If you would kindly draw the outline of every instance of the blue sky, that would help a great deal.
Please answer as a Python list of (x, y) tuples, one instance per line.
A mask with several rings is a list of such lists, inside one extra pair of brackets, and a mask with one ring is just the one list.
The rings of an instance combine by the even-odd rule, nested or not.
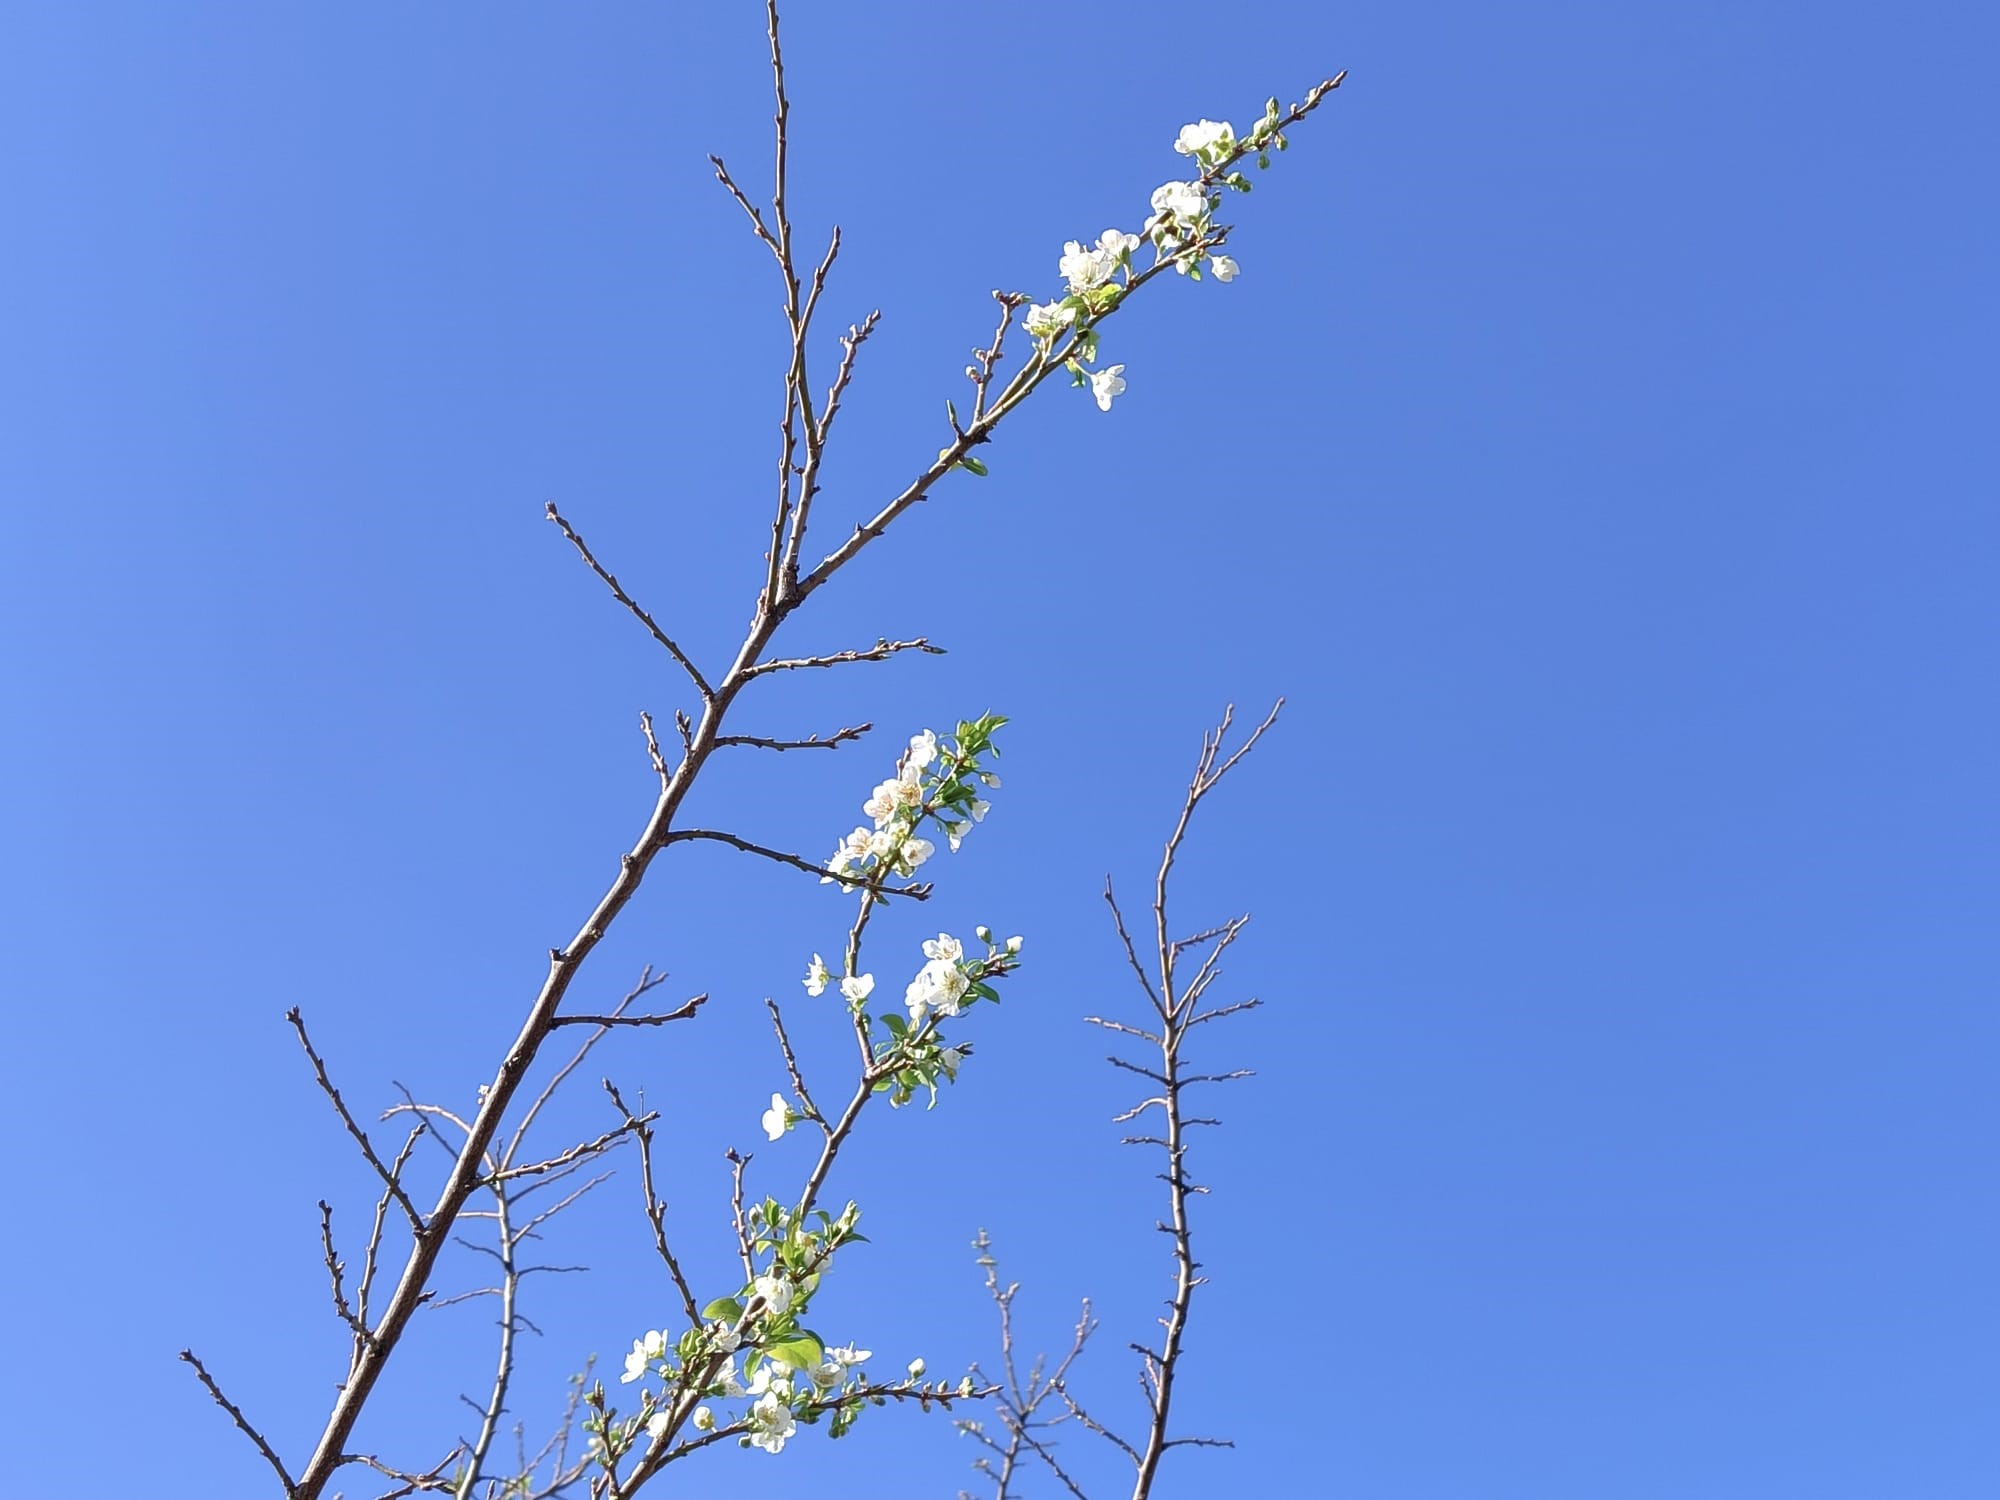
[[(814, 855), (847, 828), (905, 732), (990, 709), (1011, 715), (997, 811), (881, 951), (980, 922), (1027, 934), (1032, 964), (970, 1031), (979, 1055), (935, 1113), (874, 1121), (843, 1179), (872, 1233), (823, 1296), (825, 1332), (953, 1372), (993, 1347), (968, 1240), (994, 1234), (1032, 1342), (1059, 1344), (1086, 1293), (1106, 1324), (1082, 1384), (1108, 1413), (1133, 1397), (1124, 1359), (1168, 1285), (1149, 1163), (1113, 1144), (1126, 1090), (1081, 1015), (1131, 1005), (1096, 890), (1147, 873), (1203, 729), (1225, 704), (1291, 700), (1281, 727), (1197, 832), (1181, 908), (1189, 922), (1256, 913), (1224, 987), (1268, 1005), (1212, 1042), (1216, 1062), (1257, 1068), (1199, 1159), (1206, 1289), (1185, 1393), (1192, 1430), (1235, 1437), (1235, 1455), (1182, 1454), (1161, 1494), (1231, 1483), (1414, 1500), (1990, 1495), (2000, 1480), (1996, 1020), (1995, 236), (1990, 11), (1955, 5), (1154, 5), (1129, 13), (864, 1), (792, 6), (796, 222), (847, 232), (825, 326), (882, 308), (826, 478), (830, 538), (929, 460), (996, 286), (1050, 295), (1061, 241), (1137, 224), (1184, 120), (1235, 118), (1343, 67), (1352, 77), (1236, 212), (1240, 281), (1158, 286), (1105, 333), (1131, 385), (1110, 414), (1051, 387), (989, 449), (992, 478), (950, 483), (787, 631), (801, 652), (927, 632), (951, 653), (782, 683), (743, 705), (742, 729), (799, 734), (871, 718), (879, 737), (839, 755), (717, 765), (696, 813)], [(23, 1493), (130, 1494), (104, 1447), (149, 1455), (149, 1494), (266, 1494), (260, 1464), (172, 1359), (192, 1342), (290, 1455), (308, 1447), (343, 1357), (316, 1256), (316, 1198), (352, 1233), (369, 1194), (279, 1017), (301, 1005), (357, 1108), (416, 1093), (467, 1102), (651, 802), (636, 712), (670, 713), (681, 686), (540, 517), (551, 499), (704, 661), (739, 638), (766, 525), (782, 338), (772, 271), (704, 167), (711, 149), (761, 180), (768, 116), (758, 7), (22, 5), (0, 23), (3, 688), (17, 727), (0, 741), (11, 1032), (2, 1097), (15, 1154), (6, 1313), (26, 1391), (9, 1451)], [(622, 1040), (592, 1064), (668, 1111), (681, 1143), (666, 1189), (698, 1258), (726, 1278), (724, 1146), (749, 1144), (779, 1071), (758, 1003), (774, 993), (813, 1023), (796, 975), (846, 928), (833, 892), (714, 852), (673, 853), (579, 991), (614, 999), (648, 961), (716, 997), (698, 1025)], [(543, 1326), (516, 1406), (536, 1423), (571, 1370), (666, 1316), (627, 1169), (552, 1234)], [(720, 1458), (684, 1479), (952, 1493), (973, 1455), (941, 1419), (878, 1412), (847, 1442)], [(481, 1376), (485, 1313), (434, 1313), (363, 1436), (412, 1461), (443, 1450)], [(758, 1154), (776, 1192), (806, 1149), (792, 1139)], [(589, 1087), (551, 1130), (604, 1128)]]

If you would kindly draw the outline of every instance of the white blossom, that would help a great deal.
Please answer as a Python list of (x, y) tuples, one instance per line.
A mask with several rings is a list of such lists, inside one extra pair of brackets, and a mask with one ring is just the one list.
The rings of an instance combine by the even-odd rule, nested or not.
[[(932, 958), (906, 988), (905, 1004), (911, 1014), (913, 1023), (919, 1023), (932, 1008), (945, 1017), (959, 1014), (960, 1003), (970, 986), (970, 981), (952, 960), (941, 958)], [(926, 943), (927, 950), (934, 945)]]
[(1024, 325), (1031, 336), (1039, 340), (1052, 340), (1075, 321), (1076, 309), (1058, 301), (1045, 304), (1031, 306), (1024, 320)]
[(920, 838), (911, 838), (902, 843), (899, 853), (900, 860), (906, 870), (913, 871), (929, 859), (934, 852), (934, 846), (930, 841)]
[(698, 1430), (706, 1432), (712, 1430), (715, 1424), (715, 1418), (712, 1409), (706, 1405), (699, 1405), (692, 1414), (692, 1423)]
[(1211, 258), (1210, 269), (1217, 280), (1224, 283), (1231, 281), (1239, 274), (1240, 267), (1237, 261), (1226, 255), (1217, 255)]
[(753, 1279), (754, 1292), (763, 1299), (768, 1313), (775, 1317), (781, 1317), (789, 1310), (793, 1297), (793, 1290), (789, 1282), (779, 1276), (768, 1274)]
[(1142, 241), (1140, 236), (1119, 231), (1115, 229), (1108, 229), (1101, 234), (1098, 241), (1099, 253), (1117, 258), (1125, 256), (1138, 249)]
[(940, 933), (935, 940), (926, 940), (922, 945), (922, 950), (928, 959), (941, 960), (954, 963), (963, 957), (963, 945), (960, 940), (946, 933)]
[(791, 1128), (792, 1115), (787, 1103), (781, 1094), (774, 1093), (771, 1097), (771, 1107), (761, 1116), (761, 1124), (769, 1140), (777, 1141)]
[(772, 1454), (778, 1453), (796, 1429), (795, 1418), (789, 1406), (774, 1392), (768, 1392), (756, 1401), (749, 1414), (750, 1429), (749, 1444)]
[(824, 1351), (828, 1359), (844, 1367), (854, 1367), (862, 1364), (872, 1356), (872, 1351), (858, 1349), (851, 1345), (828, 1348)]
[(874, 820), (875, 827), (879, 830), (892, 820), (901, 809), (921, 805), (922, 791), (917, 778), (922, 774), (919, 768), (914, 776), (904, 775), (886, 780), (878, 785), (863, 806), (863, 811)]
[(662, 1437), (670, 1427), (672, 1413), (670, 1408), (664, 1408), (655, 1412), (647, 1419), (646, 1430), (649, 1436), (655, 1439)]
[(1174, 143), (1175, 152), (1185, 155), (1199, 155), (1216, 147), (1218, 155), (1234, 148), (1235, 140), (1231, 123), (1203, 119), (1181, 129)]
[(1058, 272), (1064, 276), (1072, 293), (1081, 293), (1103, 284), (1110, 279), (1117, 267), (1117, 255), (1098, 248), (1087, 248), (1073, 240), (1065, 243), (1064, 252), (1059, 262)]
[(926, 1363), (922, 1357), (917, 1357), (908, 1364), (908, 1377), (913, 1380), (920, 1378), (925, 1373)]
[(938, 1052), (938, 1061), (948, 1078), (955, 1079), (960, 1066), (967, 1054), (963, 1047), (945, 1047)]
[(820, 955), (815, 953), (806, 973), (803, 983), (809, 995), (815, 997), (822, 994), (831, 977), (830, 972)]
[(1023, 943), (1023, 938), (1017, 935), (1008, 938), (1005, 944), (1005, 951), (1011, 955), (1019, 953)]
[(1089, 376), (1093, 396), (1100, 410), (1108, 412), (1115, 397), (1126, 390), (1126, 382), (1122, 377), (1123, 363), (1093, 373)]
[(989, 789), (999, 789), (1002, 784), (1000, 777), (995, 774), (982, 772), (979, 776), (980, 781)]
[(741, 1346), (742, 1335), (734, 1326), (720, 1320), (708, 1323), (706, 1330), (711, 1344), (718, 1352), (731, 1353)]
[(991, 805), (988, 801), (975, 798), (968, 808), (969, 813), (974, 823), (981, 822), (990, 810)]
[(925, 768), (934, 762), (939, 752), (936, 733), (928, 728), (909, 739), (906, 765), (913, 765), (919, 769)]
[(1153, 193), (1150, 201), (1155, 214), (1146, 224), (1149, 234), (1157, 229), (1175, 231), (1198, 225), (1207, 215), (1209, 207), (1205, 192), (1199, 183), (1177, 181), (1163, 184)]
[(873, 974), (864, 974), (857, 976), (851, 976), (841, 979), (839, 986), (841, 993), (850, 1003), (857, 1006), (864, 1002), (872, 993), (875, 983)]
[(642, 1377), (651, 1361), (661, 1356), (666, 1348), (665, 1338), (662, 1332), (655, 1330), (646, 1333), (642, 1338), (634, 1340), (632, 1348), (626, 1357), (621, 1382), (629, 1383)]

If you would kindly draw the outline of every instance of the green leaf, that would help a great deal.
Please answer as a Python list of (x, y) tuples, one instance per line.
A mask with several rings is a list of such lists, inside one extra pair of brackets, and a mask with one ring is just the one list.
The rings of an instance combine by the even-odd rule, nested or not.
[(977, 476), (986, 477), (989, 472), (987, 465), (983, 461), (968, 455), (959, 460), (959, 466)]
[(820, 1340), (814, 1334), (801, 1330), (796, 1337), (780, 1342), (762, 1346), (767, 1357), (780, 1359), (797, 1370), (810, 1370), (824, 1362), (824, 1350)]
[(701, 1311), (703, 1319), (709, 1321), (721, 1321), (732, 1324), (742, 1319), (744, 1308), (734, 1297), (723, 1297), (713, 1301)]

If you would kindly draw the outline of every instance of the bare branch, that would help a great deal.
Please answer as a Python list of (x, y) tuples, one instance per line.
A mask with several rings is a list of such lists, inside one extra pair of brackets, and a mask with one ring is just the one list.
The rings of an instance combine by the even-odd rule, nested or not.
[(324, 1261), (329, 1277), (331, 1293), (337, 1314), (357, 1340), (365, 1340), (370, 1337), (366, 1325), (356, 1314), (345, 1293), (344, 1278), (345, 1266), (337, 1254), (332, 1231), (332, 1207), (325, 1199), (318, 1202), (321, 1220), (320, 1224)]
[(366, 1133), (354, 1119), (330, 1078), (324, 1061), (313, 1046), (298, 1007), (286, 1011), (286, 1020), (292, 1025), (313, 1068), (316, 1081), (331, 1102), (346, 1129), (384, 1184), (386, 1190), (403, 1209), (414, 1231), (421, 1234), (425, 1228), (424, 1221), (402, 1187), (395, 1173), (381, 1161)]
[(199, 1359), (188, 1349), (183, 1349), (178, 1356), (181, 1361), (189, 1365), (213, 1399), (230, 1417), (236, 1426), (255, 1446), (279, 1478), (287, 1496), (295, 1492), (294, 1482), (279, 1457), (258, 1429), (249, 1422), (239, 1407), (230, 1401)]
[(780, 752), (805, 748), (837, 749), (841, 744), (857, 740), (874, 728), (871, 722), (855, 726), (843, 727), (825, 738), (815, 734), (802, 739), (781, 739), (748, 735), (718, 736), (715, 742), (717, 748), (743, 746), (766, 749)]
[(892, 642), (881, 638), (875, 647), (804, 658), (778, 659), (761, 662), (751, 667), (745, 676), (754, 677), (781, 671), (831, 667), (850, 663), (880, 661), (905, 651), (913, 650), (932, 655), (946, 654), (944, 649), (931, 645), (925, 637), (912, 640)]
[(765, 1003), (771, 1017), (790, 1080), (798, 1097), (805, 1107), (808, 1117), (818, 1122), (824, 1131), (831, 1129), (808, 1093), (795, 1053), (785, 1029), (780, 1009), (775, 999), (766, 997)]
[(650, 1128), (634, 1116), (613, 1084), (607, 1079), (602, 1081), (602, 1086), (625, 1120), (633, 1123), (638, 1144), (646, 1216), (653, 1231), (655, 1248), (676, 1287), (691, 1325), (701, 1325), (700, 1306), (676, 1256), (670, 1247), (665, 1225), (665, 1204), (656, 1193), (651, 1150), (653, 1137)]
[(553, 501), (546, 503), (545, 516), (557, 525), (593, 572), (605, 583), (615, 598), (644, 625), (655, 640), (665, 647), (690, 678), (705, 703), (716, 695), (704, 676), (675, 641), (665, 633), (648, 612), (629, 596), (612, 574), (600, 564), (583, 539), (562, 515)]
[(671, 1012), (634, 1015), (609, 1014), (605, 1015), (573, 1015), (556, 1017), (551, 1026), (587, 1025), (605, 1028), (624, 1026), (631, 1027), (652, 1027), (692, 1018), (711, 997), (705, 992), (692, 998)]

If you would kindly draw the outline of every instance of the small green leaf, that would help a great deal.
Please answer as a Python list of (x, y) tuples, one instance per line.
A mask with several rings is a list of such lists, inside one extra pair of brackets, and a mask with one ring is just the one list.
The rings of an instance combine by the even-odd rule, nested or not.
[(810, 1332), (801, 1331), (797, 1336), (785, 1341), (763, 1345), (767, 1357), (780, 1359), (797, 1370), (812, 1370), (824, 1361), (824, 1350), (820, 1340)]
[(959, 460), (959, 466), (977, 476), (986, 477), (989, 472), (987, 465), (983, 461), (968, 455)]
[(702, 1312), (702, 1317), (708, 1321), (720, 1321), (731, 1324), (740, 1321), (744, 1311), (741, 1303), (732, 1297), (724, 1297), (712, 1301)]

